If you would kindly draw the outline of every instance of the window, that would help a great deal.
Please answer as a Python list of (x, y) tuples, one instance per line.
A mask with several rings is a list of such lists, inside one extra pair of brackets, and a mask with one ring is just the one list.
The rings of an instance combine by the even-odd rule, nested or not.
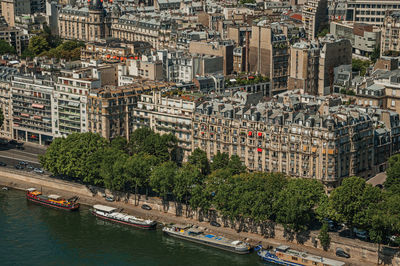
[(394, 107), (395, 105), (395, 100), (392, 100), (391, 105), (392, 106)]

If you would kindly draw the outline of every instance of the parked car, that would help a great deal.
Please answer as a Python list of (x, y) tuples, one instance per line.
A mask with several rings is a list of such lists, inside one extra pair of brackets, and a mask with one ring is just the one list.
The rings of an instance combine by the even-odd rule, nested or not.
[(211, 225), (217, 227), (221, 227), (221, 223), (220, 225), (219, 223), (215, 221), (211, 221), (210, 224)]
[(347, 253), (341, 248), (337, 248), (336, 251), (336, 256), (346, 258), (350, 258), (350, 255)]
[(8, 165), (7, 164), (3, 162), (0, 162), (0, 166), (4, 167)]
[(15, 140), (10, 140), (9, 143), (10, 144), (14, 145), (18, 145), (19, 143)]
[(107, 196), (105, 199), (105, 200), (110, 202), (114, 202), (115, 200), (113, 196)]
[(367, 231), (362, 230), (355, 228), (353, 230), (354, 234), (355, 232), (356, 237), (360, 238), (358, 239), (366, 240), (368, 239), (368, 235)]
[(152, 210), (152, 209), (149, 205), (145, 204), (144, 203), (141, 207), (142, 209), (147, 210)]
[(26, 169), (30, 171), (34, 170), (34, 167), (33, 166), (28, 164), (26, 167)]
[(324, 217), (323, 222), (326, 222), (328, 225), (328, 230), (331, 231), (336, 231), (340, 229), (340, 225), (339, 225), (334, 221), (330, 219), (326, 218), (325, 219)]
[(24, 166), (28, 165), (28, 163), (24, 161), (19, 161), (18, 164)]
[(392, 235), (388, 237), (390, 242), (390, 246), (391, 245), (397, 246), (400, 245), (400, 234), (396, 234), (398, 235)]
[(15, 168), (19, 170), (23, 170), (24, 168), (25, 167), (19, 164), (18, 164), (14, 166), (16, 167)]
[(33, 172), (34, 170), (34, 172), (39, 174), (43, 174), (44, 172), (42, 169), (38, 168), (34, 168)]

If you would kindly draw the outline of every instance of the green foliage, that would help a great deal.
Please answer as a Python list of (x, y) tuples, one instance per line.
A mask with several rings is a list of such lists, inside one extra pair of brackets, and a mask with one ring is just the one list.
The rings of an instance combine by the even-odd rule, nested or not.
[(174, 184), (173, 193), (178, 201), (183, 202), (183, 201), (187, 204), (191, 194), (193, 190), (196, 186), (201, 186), (203, 182), (204, 177), (196, 166), (186, 163), (177, 172), (174, 179)]
[(320, 37), (324, 37), (329, 33), (329, 29), (327, 28), (322, 29), (320, 32), (319, 32), (317, 36)]
[(240, 4), (242, 5), (247, 4), (253, 4), (257, 2), (254, 0), (240, 0)]
[(177, 148), (177, 141), (176, 137), (171, 134), (160, 135), (160, 134), (154, 132), (150, 129), (146, 127), (138, 129), (134, 131), (130, 140), (129, 145), (130, 149), (132, 153), (145, 153), (153, 155), (159, 159), (164, 162), (170, 160), (175, 157), (174, 154)]
[(50, 47), (45, 37), (38, 35), (37, 36), (33, 36), (29, 41), (28, 50), (36, 56), (42, 53), (43, 52), (48, 51)]
[(196, 148), (188, 158), (188, 163), (196, 166), (201, 172), (204, 176), (208, 175), (210, 172), (210, 165), (208, 160), (207, 155), (204, 151), (198, 148)]
[(162, 197), (165, 199), (168, 193), (172, 191), (174, 183), (175, 175), (176, 175), (177, 167), (175, 163), (171, 161), (167, 161), (155, 167), (152, 172), (150, 176), (150, 185), (153, 189), (155, 191)]
[(354, 96), (355, 94), (355, 92), (353, 90), (349, 89), (342, 88), (341, 90), (340, 88), (340, 93), (342, 94)]
[(218, 170), (216, 169), (221, 169), (227, 167), (229, 162), (229, 155), (226, 153), (220, 153), (220, 151), (219, 150), (215, 156), (214, 155), (213, 161), (211, 164), (211, 171)]
[(352, 59), (352, 70), (355, 71), (360, 72), (361, 77), (362, 76), (365, 76), (367, 69), (371, 64), (371, 61), (368, 60)]
[(286, 230), (298, 232), (299, 231), (307, 229), (307, 226), (315, 219), (313, 209), (317, 207), (323, 197), (324, 193), (323, 185), (319, 182), (315, 180), (303, 179), (291, 179), (286, 187), (280, 192), (277, 200), (275, 203), (274, 208), (276, 211), (276, 221), (282, 224)]
[(322, 246), (325, 251), (327, 251), (330, 245), (331, 238), (328, 232), (328, 223), (326, 222), (324, 222), (318, 236), (318, 240), (319, 239)]
[(56, 48), (53, 48), (47, 51), (44, 51), (39, 55), (44, 56), (51, 58), (54, 58), (70, 60), (79, 60), (80, 58), (81, 52), (81, 48), (85, 46), (83, 42), (68, 40), (70, 41), (65, 41), (57, 46)]
[(352, 229), (353, 227), (366, 228), (370, 222), (368, 213), (370, 212), (373, 205), (378, 203), (382, 198), (381, 190), (366, 183), (364, 179), (357, 177), (350, 177), (345, 179), (344, 179), (341, 186), (332, 191), (327, 208), (327, 212), (329, 217), (336, 221), (344, 223)]
[(386, 172), (387, 174), (387, 178), (384, 184), (384, 185), (386, 189), (390, 189), (395, 186), (400, 186), (400, 154), (396, 154), (396, 155), (391, 156), (388, 161), (389, 166)]
[(0, 55), (9, 54), (15, 54), (16, 52), (15, 48), (9, 44), (9, 43), (4, 40), (0, 40)]
[(373, 52), (371, 53), (370, 58), (373, 63), (375, 63), (377, 60), (378, 59), (380, 58), (380, 47), (379, 45), (375, 47)]

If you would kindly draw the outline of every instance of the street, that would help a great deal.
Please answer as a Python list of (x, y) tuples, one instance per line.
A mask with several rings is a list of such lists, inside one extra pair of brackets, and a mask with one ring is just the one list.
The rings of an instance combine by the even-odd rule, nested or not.
[(39, 160), (38, 159), (38, 155), (45, 153), (45, 149), (40, 147), (35, 146), (26, 144), (23, 145), (24, 150), (18, 149), (15, 145), (9, 144), (8, 145), (0, 146), (0, 162), (6, 163), (8, 167), (14, 168), (14, 166), (18, 164), (19, 161), (24, 161), (28, 163), (34, 167), (40, 168)]

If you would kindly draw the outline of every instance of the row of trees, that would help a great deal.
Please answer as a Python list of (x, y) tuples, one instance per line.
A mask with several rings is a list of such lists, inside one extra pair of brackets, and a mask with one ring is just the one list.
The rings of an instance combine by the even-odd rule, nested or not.
[[(308, 229), (314, 222), (328, 218), (345, 224), (352, 229), (354, 227), (369, 230), (372, 239), (377, 242), (382, 242), (387, 234), (400, 233), (400, 194), (398, 180), (394, 182), (390, 176), (387, 181), (391, 188), (383, 191), (366, 183), (364, 179), (356, 177), (346, 178), (341, 185), (332, 192), (330, 198), (325, 194), (323, 185), (315, 179), (291, 179), (280, 173), (248, 173), (237, 155), (230, 157), (224, 153), (217, 153), (210, 163), (204, 151), (196, 149), (184, 164), (177, 160), (177, 142), (174, 136), (157, 134), (147, 128), (141, 128), (134, 132), (129, 142), (122, 138), (117, 138), (110, 142), (93, 133), (72, 134), (65, 138), (55, 139), (40, 160), (44, 168), (55, 174), (68, 175), (89, 184), (99, 185), (115, 191), (134, 192), (135, 196), (141, 191), (156, 193), (165, 200), (172, 199), (178, 204), (187, 205), (186, 210), (197, 210), (201, 214), (207, 214), (211, 210), (215, 210), (232, 223), (242, 225), (247, 224), (258, 225), (268, 221), (282, 224), (288, 232), (298, 232)], [(392, 166), (400, 171), (400, 156), (392, 159)]]
[(23, 51), (22, 58), (40, 56), (45, 56), (50, 58), (54, 58), (72, 60), (76, 60), (80, 59), (81, 49), (84, 45), (84, 42), (74, 41), (63, 41), (57, 36), (53, 36), (49, 27), (45, 26), (43, 30), (29, 40), (29, 44), (27, 48)]
[(9, 43), (4, 40), (0, 40), (0, 55), (11, 54), (16, 54), (16, 51), (14, 47), (9, 44)]

